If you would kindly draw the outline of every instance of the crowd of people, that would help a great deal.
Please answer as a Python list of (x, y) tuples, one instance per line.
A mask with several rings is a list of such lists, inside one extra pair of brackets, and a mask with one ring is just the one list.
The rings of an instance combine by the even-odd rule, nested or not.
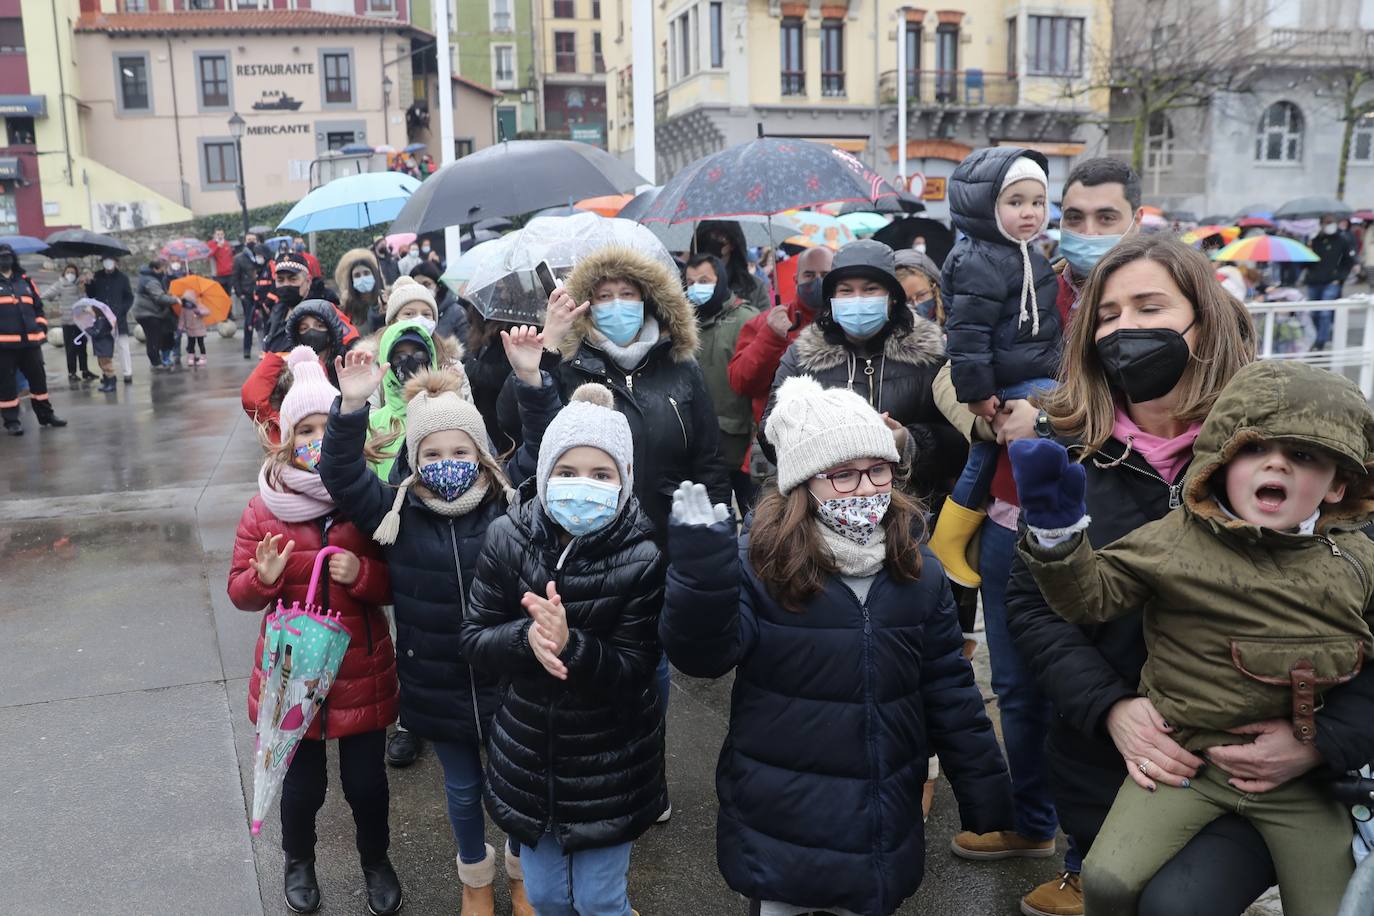
[[(265, 340), (241, 395), (267, 453), (235, 540), (227, 590), (247, 613), (305, 597), (316, 555), (329, 546), (327, 601), (351, 636), (337, 680), (287, 773), (280, 800), (287, 906), (313, 913), (325, 896), (315, 873), (316, 816), (326, 796), (326, 742), (334, 742), (371, 913), (399, 911), (406, 862), (390, 862), (388, 768), (409, 765), (427, 742), (441, 764), (464, 916), (493, 915), (498, 859), (516, 916), (628, 916), (633, 843), (673, 812), (664, 763), (670, 663), (690, 677), (735, 679), (718, 771), (717, 859), (726, 884), (759, 916), (890, 916), (921, 884), (934, 779), (948, 776), (962, 829), (947, 844), (963, 860), (1054, 859), (1061, 830), (1068, 855), (1018, 901), (1027, 916), (1239, 914), (1276, 882), (1287, 914), (1333, 914), (1355, 866), (1356, 831), (1338, 780), (1374, 760), (1374, 675), (1361, 664), (1372, 648), (1374, 412), (1353, 382), (1294, 361), (1257, 362), (1255, 323), (1203, 253), (1165, 234), (1142, 234), (1139, 177), (1112, 158), (1081, 162), (1062, 187), (1061, 259), (1051, 263), (1034, 244), (1048, 222), (1048, 162), (1031, 149), (974, 150), (948, 182), (958, 243), (943, 263), (869, 239), (797, 256), (795, 299), (773, 305), (735, 223), (703, 223), (678, 272), (640, 251), (610, 246), (582, 259), (549, 298), (540, 327), (495, 323), (439, 283), (439, 257), (419, 244), (398, 261), (383, 241), (340, 258), (331, 289), (299, 251), (272, 257), (253, 239), (217, 264)], [(129, 311), (148, 333), (150, 363), (167, 365), (166, 263), (141, 272)], [(1001, 728), (998, 742), (969, 660), (985, 643)], [(248, 703), (255, 722), (264, 670), (260, 638)], [(488, 816), (504, 839), (499, 850), (486, 843)], [(0, 285), (16, 270), (0, 250)]]

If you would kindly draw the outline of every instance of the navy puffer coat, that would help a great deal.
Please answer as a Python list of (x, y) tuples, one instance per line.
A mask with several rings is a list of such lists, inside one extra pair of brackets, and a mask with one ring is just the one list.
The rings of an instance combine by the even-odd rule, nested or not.
[(968, 661), (961, 655), (962, 637), (949, 586), (938, 561), (923, 547), (923, 574), (917, 582), (902, 584), (879, 572), (864, 603), (837, 577), (799, 613), (788, 612), (771, 598), (749, 564), (747, 536), (737, 545), (732, 524), (718, 523), (710, 527), (670, 525), (670, 567), (660, 635), (672, 663), (690, 676), (719, 677), (736, 668), (729, 728), (717, 768), (719, 866), (728, 886), (747, 897), (819, 908), (842, 908), (866, 916), (888, 916), (921, 885), (925, 850), (921, 798), (929, 754), (937, 752), (958, 798), (963, 827), (980, 832), (1011, 828), (1012, 809), (1006, 768)]
[(946, 324), (947, 348), (951, 362), (951, 377), (961, 403), (982, 401), (1006, 386), (1036, 378), (1057, 377), (1062, 345), (1061, 323), (1056, 305), (1058, 279), (1047, 259), (1032, 249), (1030, 253), (1040, 333), (1033, 333), (1033, 320), (1019, 321), (1024, 267), (1020, 248), (1000, 232), (996, 216), (996, 201), (1005, 175), (1015, 160), (1025, 155), (1048, 172), (1047, 159), (1039, 153), (1015, 147), (995, 147), (975, 150), (956, 169), (950, 179), (950, 204), (953, 223), (964, 234), (943, 264), (941, 288), (949, 317)]
[[(505, 513), (504, 491), (494, 487), (480, 506), (459, 517), (445, 517), (429, 510), (413, 489), (407, 493), (396, 543), (383, 549), (390, 569), (395, 610), (397, 670), (400, 683), (400, 720), (405, 727), (423, 738), (445, 742), (482, 743), (498, 701), (498, 677), (469, 667), (460, 649), (460, 635), (464, 612), (481, 549), (490, 525)], [(362, 449), (368, 432), (368, 409), (341, 414), (337, 399), (329, 416), (318, 471), (340, 510), (369, 537), (392, 506), (397, 489), (381, 482), (367, 465)]]
[[(529, 846), (550, 829), (566, 852), (617, 845), (637, 839), (667, 806), (663, 726), (654, 676), (661, 652), (657, 631), (666, 563), (653, 538), (654, 528), (633, 498), (606, 528), (561, 545), (557, 526), (545, 515), (532, 477), (519, 488), (520, 501), (491, 526), (479, 562), (462, 633), (462, 651), (475, 667), (504, 676), (505, 685), (489, 738), (485, 803), (497, 826)], [(547, 582), (555, 581), (566, 611), (570, 637), (561, 657), (569, 672), (566, 681), (549, 675), (531, 652), (527, 635), (531, 620), (519, 602), (526, 591), (544, 594)]]

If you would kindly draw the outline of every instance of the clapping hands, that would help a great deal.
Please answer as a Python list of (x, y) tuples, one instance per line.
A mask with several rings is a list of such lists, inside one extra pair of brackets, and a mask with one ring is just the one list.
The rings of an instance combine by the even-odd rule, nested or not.
[(566, 613), (554, 582), (550, 581), (546, 587), (546, 598), (527, 591), (522, 599), (522, 605), (533, 620), (528, 632), (528, 642), (535, 657), (551, 675), (561, 680), (566, 680), (568, 676), (567, 668), (559, 657), (566, 647), (569, 639)]

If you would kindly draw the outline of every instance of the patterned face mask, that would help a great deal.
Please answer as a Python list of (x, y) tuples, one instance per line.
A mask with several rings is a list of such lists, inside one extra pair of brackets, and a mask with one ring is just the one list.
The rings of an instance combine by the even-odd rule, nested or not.
[(295, 459), (298, 466), (311, 471), (316, 471), (321, 455), (322, 439), (313, 439), (303, 445), (296, 447), (294, 451)]
[(418, 472), (419, 479), (425, 487), (447, 502), (451, 502), (469, 490), (476, 480), (480, 467), (474, 462), (451, 459), (442, 459), (422, 466)]
[(890, 505), (891, 493), (879, 493), (868, 496), (850, 496), (826, 500), (818, 500), (817, 514), (821, 521), (834, 532), (861, 545), (867, 545), (876, 532)]

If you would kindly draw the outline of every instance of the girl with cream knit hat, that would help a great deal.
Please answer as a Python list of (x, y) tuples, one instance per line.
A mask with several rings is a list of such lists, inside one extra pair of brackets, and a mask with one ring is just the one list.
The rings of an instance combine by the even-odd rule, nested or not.
[(736, 669), (729, 727), (717, 772), (718, 803), (717, 858), (727, 885), (751, 899), (754, 915), (784, 916), (821, 911), (839, 916), (890, 916), (921, 884), (925, 847), (920, 798), (931, 752), (938, 752), (952, 783), (965, 828), (993, 831), (1011, 824), (1010, 786), (1002, 756), (967, 659), (950, 587), (938, 561), (922, 546), (922, 508), (893, 483), (899, 456), (891, 431), (862, 396), (844, 389), (824, 389), (808, 376), (795, 376), (781, 385), (765, 432), (777, 455), (778, 475), (757, 506), (749, 532), (739, 539), (723, 504), (712, 507), (703, 487), (685, 481), (676, 492), (668, 538), (671, 563), (659, 633), (671, 661), (687, 675), (718, 678)]
[[(404, 383), (404, 441), (396, 456), (395, 485), (384, 484), (368, 466), (369, 399), (389, 368), (361, 349), (335, 361), (341, 396), (330, 409), (319, 466), (322, 481), (352, 522), (379, 542), (394, 573), (393, 586), (401, 724), (414, 735), (430, 742), (443, 768), (449, 818), (457, 849), (457, 872), (462, 885), (461, 916), (493, 916), (496, 851), (486, 843), (481, 796), (483, 777), (480, 751), (498, 701), (498, 677), (472, 669), (464, 659), (458, 640), (478, 559), (490, 526), (507, 512), (508, 483), (490, 448), (483, 419), (467, 396), (462, 372), (419, 370)], [(534, 916), (524, 894), (518, 849), (504, 843), (504, 862), (516, 916)]]

